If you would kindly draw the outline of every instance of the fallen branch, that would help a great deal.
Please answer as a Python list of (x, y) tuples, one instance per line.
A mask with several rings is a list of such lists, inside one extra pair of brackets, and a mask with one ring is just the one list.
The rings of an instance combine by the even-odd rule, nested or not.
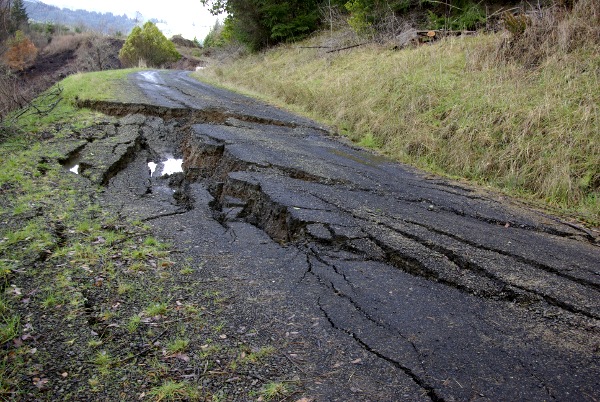
[(353, 48), (368, 44), (371, 42), (367, 42), (359, 44), (358, 44), (345, 47), (337, 49), (330, 50), (325, 53), (329, 53), (336, 52)]
[(62, 100), (62, 96), (63, 88), (57, 85), (55, 89), (39, 97), (36, 102), (31, 102), (24, 108), (19, 112), (14, 115), (13, 120), (14, 121), (27, 114), (33, 114), (37, 115), (44, 116), (48, 114), (53, 111), (56, 107)]
[(440, 30), (418, 30), (420, 31), (416, 31), (417, 35), (424, 36), (432, 37), (443, 36), (453, 36), (468, 35), (472, 35), (477, 33), (477, 31), (462, 31)]

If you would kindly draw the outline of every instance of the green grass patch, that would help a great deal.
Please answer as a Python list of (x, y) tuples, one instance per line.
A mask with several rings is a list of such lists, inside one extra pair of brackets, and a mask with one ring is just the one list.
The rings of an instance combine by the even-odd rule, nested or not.
[(39, 109), (46, 110), (55, 100), (51, 98), (47, 99), (43, 96), (61, 87), (61, 100), (50, 113), (43, 115), (26, 113), (16, 121), (18, 128), (24, 132), (33, 133), (44, 131), (53, 131), (49, 126), (59, 123), (68, 123), (74, 128), (83, 128), (92, 124), (100, 118), (101, 114), (90, 110), (76, 108), (77, 100), (95, 100), (106, 101), (139, 98), (143, 96), (139, 90), (133, 85), (128, 85), (127, 76), (134, 72), (141, 71), (141, 69), (122, 69), (97, 72), (72, 74), (43, 94), (34, 102)]
[(183, 339), (179, 338), (172, 341), (167, 344), (166, 349), (169, 353), (173, 354), (180, 353), (184, 352), (188, 347), (190, 342), (188, 339)]
[(152, 317), (157, 316), (163, 316), (167, 314), (168, 310), (168, 304), (163, 302), (164, 303), (154, 303), (147, 307), (144, 311), (145, 315)]
[(290, 387), (286, 384), (281, 382), (270, 382), (265, 384), (261, 390), (260, 394), (265, 401), (270, 401), (283, 398), (287, 396), (291, 391)]
[(271, 346), (264, 346), (266, 347), (261, 347), (254, 350), (245, 350), (240, 353), (239, 363), (244, 364), (256, 364), (260, 362), (268, 357), (272, 355), (276, 352), (275, 348)]
[(134, 315), (128, 320), (127, 324), (127, 328), (128, 332), (133, 333), (137, 331), (141, 322), (141, 317), (138, 315)]
[(6, 316), (2, 315), (0, 318), (0, 346), (11, 340), (15, 338), (19, 335), (20, 325), (20, 317), (17, 315), (10, 315)]
[(151, 389), (148, 395), (156, 401), (172, 401), (195, 400), (199, 400), (200, 396), (199, 390), (190, 383), (173, 381), (169, 380), (158, 386)]

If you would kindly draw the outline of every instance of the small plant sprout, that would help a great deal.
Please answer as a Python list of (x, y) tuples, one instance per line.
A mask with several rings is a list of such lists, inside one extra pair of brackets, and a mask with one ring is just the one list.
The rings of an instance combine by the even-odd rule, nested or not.
[(150, 236), (145, 239), (143, 243), (145, 246), (156, 247), (160, 245), (160, 242), (155, 238)]
[(174, 354), (181, 353), (186, 350), (189, 344), (189, 340), (185, 339), (175, 339), (167, 345), (166, 349), (170, 354)]
[(62, 302), (62, 298), (58, 295), (55, 293), (48, 293), (42, 301), (41, 304), (44, 309), (48, 309), (53, 308), (61, 304)]
[(18, 336), (20, 331), (20, 319), (18, 315), (13, 315), (8, 317), (3, 317), (0, 321), (0, 344), (4, 345), (3, 344), (14, 338)]
[(273, 346), (267, 346), (266, 347), (262, 347), (251, 352), (246, 354), (247, 353), (242, 352), (240, 360), (241, 363), (248, 363), (253, 364), (257, 363), (267, 357), (274, 354), (276, 350)]
[(149, 391), (148, 395), (156, 401), (172, 401), (193, 400), (197, 400), (200, 396), (198, 390), (193, 387), (192, 385), (185, 382), (179, 382), (170, 380), (165, 382), (161, 385), (153, 388)]
[(158, 316), (162, 316), (166, 315), (168, 310), (168, 306), (167, 303), (156, 303), (151, 305), (144, 311), (147, 316), (153, 317)]
[(101, 374), (105, 375), (109, 373), (110, 367), (112, 363), (112, 358), (107, 351), (99, 351), (94, 357), (92, 361), (92, 363), (96, 365), (98, 368)]
[(127, 327), (128, 332), (132, 333), (136, 331), (137, 331), (141, 322), (141, 317), (138, 315), (134, 315), (128, 320)]
[(133, 286), (132, 284), (123, 282), (118, 284), (117, 292), (119, 295), (123, 295), (132, 291), (134, 287)]
[(260, 394), (265, 401), (271, 401), (275, 399), (284, 397), (290, 393), (290, 387), (284, 383), (280, 382), (270, 382), (261, 389)]

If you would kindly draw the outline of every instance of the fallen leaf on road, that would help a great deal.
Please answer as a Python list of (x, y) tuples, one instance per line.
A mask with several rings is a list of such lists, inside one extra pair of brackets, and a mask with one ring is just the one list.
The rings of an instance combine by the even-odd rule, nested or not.
[(44, 389), (46, 385), (49, 381), (47, 378), (33, 378), (33, 382), (35, 386), (39, 389)]

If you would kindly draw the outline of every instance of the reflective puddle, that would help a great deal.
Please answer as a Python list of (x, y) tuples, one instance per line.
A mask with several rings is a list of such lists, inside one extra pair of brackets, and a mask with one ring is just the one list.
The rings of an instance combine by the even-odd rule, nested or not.
[(153, 175), (156, 169), (157, 165), (156, 163), (152, 162), (148, 162), (148, 166), (150, 170), (150, 176), (153, 177)]
[(140, 75), (142, 75), (146, 80), (156, 84), (158, 83), (158, 75), (156, 72), (150, 71), (146, 71), (148, 72), (141, 72)]
[(168, 174), (172, 174), (180, 172), (183, 172), (182, 163), (183, 163), (183, 159), (168, 159), (167, 161), (163, 162), (163, 168), (162, 175)]
[(80, 162), (81, 158), (79, 154), (78, 153), (73, 156), (67, 160), (63, 162), (61, 162), (64, 168), (71, 172), (76, 174), (80, 174)]
[(157, 173), (156, 177), (157, 176), (170, 175), (176, 173), (183, 172), (182, 163), (183, 163), (183, 159), (170, 158), (158, 164), (154, 162), (148, 162), (148, 167), (150, 171), (150, 176), (155, 178), (155, 173)]
[[(166, 175), (171, 175), (176, 173), (183, 172), (183, 159), (177, 159), (170, 157), (165, 160), (158, 163), (151, 161), (147, 163), (150, 173), (150, 177), (160, 177)], [(63, 164), (64, 168), (71, 172), (76, 174), (80, 174), (80, 162), (81, 157), (77, 156), (68, 161)]]

